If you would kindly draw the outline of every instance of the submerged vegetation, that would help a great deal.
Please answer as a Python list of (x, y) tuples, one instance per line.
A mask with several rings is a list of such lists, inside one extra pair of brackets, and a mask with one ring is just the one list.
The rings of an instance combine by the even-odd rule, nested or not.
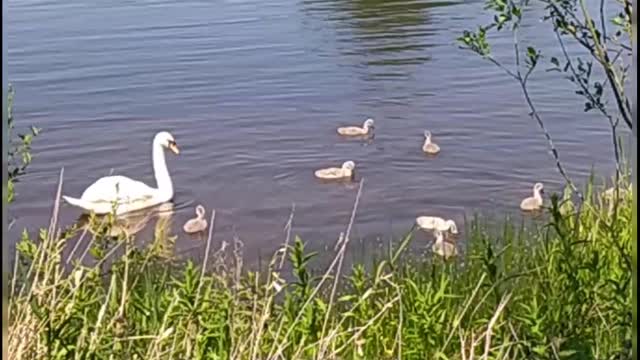
[(306, 251), (304, 242), (296, 237), (276, 252), (267, 267), (257, 271), (244, 270), (239, 242), (212, 249), (210, 232), (203, 266), (166, 257), (165, 245), (174, 239), (158, 225), (155, 242), (143, 248), (133, 245), (133, 238), (105, 236), (113, 219), (97, 221), (80, 233), (80, 229), (57, 230), (55, 211), (51, 227), (32, 240), (26, 232), (18, 247), (9, 307), (9, 358), (20, 359), (310, 359), (588, 359), (631, 359), (632, 313), (632, 197), (625, 183), (621, 184), (617, 206), (611, 206), (614, 199), (590, 188), (585, 189), (585, 201), (579, 206), (566, 207), (566, 201), (554, 195), (547, 213), (549, 225), (526, 229), (509, 221), (498, 231), (477, 217), (468, 227), (465, 254), (449, 261), (428, 255), (421, 257), (406, 255), (406, 249), (427, 244), (412, 244), (412, 232), (394, 244), (384, 259), (343, 270), (343, 260), (349, 244), (349, 229), (335, 250), (333, 263), (322, 273), (314, 272), (314, 254)]

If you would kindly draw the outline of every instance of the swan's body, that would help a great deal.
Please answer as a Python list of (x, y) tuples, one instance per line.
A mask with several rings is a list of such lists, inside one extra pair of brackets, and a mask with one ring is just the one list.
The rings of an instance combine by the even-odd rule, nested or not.
[(338, 134), (345, 136), (360, 136), (367, 135), (375, 128), (373, 119), (368, 119), (363, 123), (362, 127), (355, 126), (339, 127), (337, 130)]
[(173, 198), (174, 193), (173, 186), (165, 161), (164, 148), (168, 148), (176, 154), (180, 153), (172, 135), (167, 132), (160, 132), (154, 137), (152, 155), (154, 172), (158, 188), (153, 188), (143, 183), (124, 176), (109, 176), (98, 179), (85, 190), (80, 198), (74, 198), (67, 196), (62, 196), (66, 202), (82, 209), (86, 212), (92, 212), (101, 215), (113, 212), (117, 215), (143, 209), (169, 201)]
[(315, 175), (317, 178), (329, 180), (342, 179), (353, 178), (353, 172), (355, 168), (355, 163), (352, 161), (345, 161), (340, 168), (334, 167), (330, 168), (322, 169), (315, 171)]
[(186, 233), (196, 233), (204, 231), (207, 227), (207, 221), (208, 220), (204, 219), (205, 211), (204, 207), (201, 205), (196, 206), (196, 214), (197, 214), (196, 218), (190, 219), (184, 224), (183, 229)]
[(436, 240), (432, 247), (432, 252), (446, 259), (450, 257), (457, 255), (457, 249), (455, 245), (451, 243), (444, 240), (444, 236), (442, 232), (438, 230), (435, 230), (434, 233)]
[(430, 131), (424, 131), (425, 141), (422, 148), (423, 152), (434, 155), (439, 153), (440, 151), (440, 147), (436, 144), (432, 142), (432, 136)]
[[(615, 186), (608, 189), (603, 192), (603, 197), (606, 199), (613, 199), (615, 194), (616, 188)], [(618, 195), (619, 197), (623, 197), (627, 192), (631, 192), (632, 190), (632, 185), (630, 184), (628, 188), (623, 188), (622, 186), (618, 187)]]
[(543, 200), (542, 193), (544, 192), (544, 188), (542, 183), (536, 183), (533, 188), (533, 196), (526, 198), (522, 200), (520, 206), (521, 210), (526, 211), (533, 211), (541, 209), (543, 204)]
[(421, 216), (416, 218), (416, 223), (421, 229), (428, 230), (450, 231), (453, 234), (458, 234), (458, 230), (456, 225), (453, 220), (444, 220), (443, 218), (432, 216)]
[(628, 188), (623, 188), (622, 186), (618, 187), (618, 193), (616, 197), (616, 188), (615, 186), (603, 191), (602, 195), (602, 199), (608, 204), (608, 214), (611, 215), (613, 214), (616, 206), (619, 202), (624, 201), (627, 195), (627, 192), (633, 192), (632, 185), (633, 184), (629, 184)]

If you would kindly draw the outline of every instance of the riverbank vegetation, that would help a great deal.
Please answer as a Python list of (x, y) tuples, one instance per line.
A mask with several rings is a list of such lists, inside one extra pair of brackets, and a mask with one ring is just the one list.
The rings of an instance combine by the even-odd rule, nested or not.
[[(355, 264), (349, 269), (342, 267), (345, 254), (349, 247), (349, 229), (335, 251), (333, 263), (323, 272), (314, 271), (315, 254), (306, 251), (304, 240), (294, 237), (275, 254), (268, 265), (257, 271), (244, 269), (239, 244), (233, 243), (214, 250), (208, 240), (205, 261), (200, 265), (167, 257), (164, 245), (174, 240), (170, 233), (158, 230), (155, 241), (143, 248), (135, 245), (132, 238), (106, 236), (111, 220), (94, 221), (89, 229), (56, 229), (56, 208), (50, 229), (40, 231), (35, 240), (27, 232), (18, 245), (9, 305), (9, 355), (15, 359), (196, 359), (438, 359), (631, 359), (632, 285), (632, 196), (625, 181), (616, 192), (603, 193), (588, 186), (582, 205), (554, 196), (546, 213), (547, 225), (526, 228), (508, 219), (499, 229), (478, 217), (468, 224), (465, 253), (452, 260), (406, 254), (406, 248), (428, 249), (427, 244), (413, 244), (412, 232), (394, 242), (387, 255), (370, 264)], [(87, 245), (78, 247), (78, 238)]]

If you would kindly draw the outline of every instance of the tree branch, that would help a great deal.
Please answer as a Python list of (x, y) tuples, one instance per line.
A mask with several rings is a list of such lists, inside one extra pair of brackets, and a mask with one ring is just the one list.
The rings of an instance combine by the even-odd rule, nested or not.
[(544, 134), (553, 156), (558, 170), (566, 182), (571, 188), (573, 192), (577, 194), (580, 199), (584, 200), (583, 196), (566, 172), (560, 160), (558, 151), (557, 150), (550, 135), (531, 98), (528, 90), (526, 81), (533, 70), (534, 66), (532, 63), (532, 65), (527, 73), (526, 78), (522, 77), (520, 69), (519, 39), (518, 37), (519, 23), (516, 23), (513, 30), (514, 35), (513, 42), (517, 72), (517, 79), (521, 87), (523, 94), (531, 112), (531, 116), (535, 119)]
[(624, 94), (624, 88), (614, 70), (607, 51), (605, 47), (601, 44), (592, 20), (586, 7), (585, 0), (580, 0), (581, 7), (587, 26), (593, 38), (596, 53), (594, 54), (603, 67), (608, 78), (611, 83), (615, 99), (623, 119), (629, 128), (633, 128), (632, 120), (630, 116), (631, 107), (628, 100)]
[(517, 80), (518, 78), (517, 74), (516, 74), (489, 55), (487, 55), (483, 57), (501, 69), (507, 74)]
[(603, 36), (603, 40), (606, 45), (607, 37), (607, 31), (605, 13), (605, 0), (600, 0), (600, 18), (601, 26), (602, 30), (601, 31)]

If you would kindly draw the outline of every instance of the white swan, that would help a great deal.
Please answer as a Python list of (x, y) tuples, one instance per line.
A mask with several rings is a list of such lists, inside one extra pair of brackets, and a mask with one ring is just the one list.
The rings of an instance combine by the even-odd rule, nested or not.
[(369, 134), (369, 132), (375, 128), (374, 121), (373, 119), (368, 119), (364, 122), (362, 127), (355, 126), (339, 127), (337, 130), (338, 134), (345, 136), (360, 136)]
[(426, 230), (430, 230), (449, 231), (453, 234), (458, 234), (458, 230), (456, 225), (453, 220), (444, 220), (443, 218), (432, 216), (421, 216), (416, 218), (416, 224), (422, 229)]
[(173, 198), (174, 193), (173, 186), (165, 161), (164, 148), (167, 148), (176, 154), (180, 153), (173, 135), (164, 131), (158, 133), (154, 136), (152, 155), (154, 172), (158, 188), (153, 188), (143, 183), (124, 176), (108, 176), (99, 179), (87, 188), (79, 199), (63, 195), (64, 200), (71, 205), (81, 208), (86, 212), (93, 212), (100, 215), (111, 213), (115, 208), (115, 214), (118, 215), (142, 209), (169, 201)]
[(201, 205), (196, 206), (196, 218), (190, 219), (184, 224), (183, 229), (187, 233), (196, 233), (204, 231), (207, 227), (207, 221), (208, 220), (204, 219), (205, 213), (205, 208)]
[[(611, 200), (613, 199), (615, 194), (616, 188), (617, 187), (613, 186), (605, 190), (602, 194), (602, 196), (606, 199)], [(618, 194), (621, 198), (625, 196), (627, 192), (631, 192), (632, 190), (632, 184), (629, 184), (628, 188), (625, 188), (621, 186), (618, 187)]]
[(432, 246), (432, 252), (446, 259), (453, 256), (457, 256), (457, 249), (455, 245), (449, 242), (445, 242), (443, 233), (438, 230), (434, 230), (434, 236), (436, 237), (436, 241)]
[(434, 155), (439, 153), (440, 151), (440, 147), (436, 144), (432, 142), (432, 136), (430, 131), (426, 130), (424, 131), (425, 141), (422, 148), (423, 152)]
[(526, 198), (522, 200), (520, 206), (521, 210), (526, 211), (530, 211), (539, 210), (543, 204), (543, 200), (542, 195), (544, 192), (544, 188), (542, 183), (536, 183), (533, 188), (533, 196)]
[(353, 172), (355, 168), (355, 163), (352, 161), (345, 161), (340, 168), (334, 167), (323, 169), (318, 170), (314, 173), (317, 178), (328, 180), (351, 178), (353, 177)]

